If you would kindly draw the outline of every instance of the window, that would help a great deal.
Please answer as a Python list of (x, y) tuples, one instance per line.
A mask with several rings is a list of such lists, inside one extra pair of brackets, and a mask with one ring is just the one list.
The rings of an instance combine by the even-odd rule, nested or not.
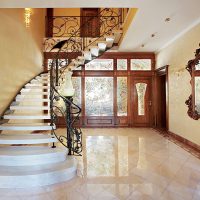
[(151, 70), (151, 59), (131, 59), (131, 70)]

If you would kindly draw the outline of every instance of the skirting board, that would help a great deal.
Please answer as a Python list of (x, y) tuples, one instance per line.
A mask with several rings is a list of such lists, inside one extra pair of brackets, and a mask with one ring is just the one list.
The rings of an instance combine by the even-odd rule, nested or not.
[(168, 139), (169, 140), (173, 142), (187, 151), (196, 157), (200, 159), (200, 146), (188, 140), (189, 139), (184, 138), (181, 136), (169, 131), (165, 131), (158, 129), (154, 129), (157, 131), (162, 135)]

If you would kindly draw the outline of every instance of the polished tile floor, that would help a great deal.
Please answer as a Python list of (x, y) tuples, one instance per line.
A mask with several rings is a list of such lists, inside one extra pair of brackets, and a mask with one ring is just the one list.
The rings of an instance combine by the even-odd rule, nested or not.
[[(83, 129), (83, 143), (84, 149), (82, 157), (78, 157), (78, 177), (68, 182), (40, 188), (22, 189), (12, 190), (0, 189), (0, 200), (73, 200), (163, 200), (200, 200), (200, 160), (172, 142), (160, 135), (155, 131), (151, 129), (139, 128), (120, 128), (116, 129), (111, 128), (107, 129)], [(65, 130), (60, 129), (57, 133), (61, 134)]]

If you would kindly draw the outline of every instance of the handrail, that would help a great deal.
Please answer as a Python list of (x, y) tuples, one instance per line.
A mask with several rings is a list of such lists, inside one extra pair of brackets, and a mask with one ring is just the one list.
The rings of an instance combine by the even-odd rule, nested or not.
[[(58, 137), (52, 125), (52, 132), (55, 136), (65, 147), (69, 149), (70, 154), (76, 155), (80, 155), (82, 151), (82, 133), (80, 129), (74, 127), (74, 123), (78, 120), (81, 112), (81, 108), (73, 102), (72, 98), (63, 97), (58, 90), (60, 84), (60, 80), (62, 75), (65, 71), (67, 69), (68, 65), (61, 70), (57, 69), (59, 68), (57, 60), (58, 60), (59, 56), (63, 49), (71, 48), (71, 52), (83, 51), (84, 49), (88, 47), (94, 43), (103, 36), (112, 32), (112, 29), (120, 25), (119, 15), (117, 16), (118, 20), (116, 21), (112, 21), (115, 18), (112, 16), (106, 16), (105, 20), (100, 21), (100, 26), (105, 26), (109, 29), (104, 29), (104, 32), (100, 34), (101, 35), (93, 40), (89, 40), (87, 44), (84, 37), (79, 37), (78, 35), (81, 29), (88, 24), (88, 22), (95, 18), (96, 16), (89, 17), (89, 19), (84, 24), (80, 25), (79, 29), (73, 32), (68, 38), (57, 43), (51, 50), (58, 49), (54, 58), (51, 64), (50, 75), (50, 103), (51, 121), (51, 125), (55, 124), (58, 118), (58, 112), (64, 117), (67, 129), (67, 136), (62, 135)], [(67, 111), (64, 111), (59, 107), (54, 102), (60, 100), (64, 101)], [(111, 18), (112, 27), (111, 29), (107, 20)], [(110, 9), (106, 8), (101, 10), (100, 14), (109, 10)], [(74, 120), (71, 119), (71, 115), (74, 115), (75, 113)], [(75, 40), (78, 38), (80, 40)], [(74, 110), (71, 109), (76, 109)]]

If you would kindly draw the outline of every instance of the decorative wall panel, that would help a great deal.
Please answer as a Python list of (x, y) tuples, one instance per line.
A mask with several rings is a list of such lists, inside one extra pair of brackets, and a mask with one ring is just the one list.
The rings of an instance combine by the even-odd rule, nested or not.
[(119, 116), (127, 116), (127, 77), (117, 77), (117, 111), (118, 109), (117, 114)]
[(131, 59), (131, 70), (151, 70), (151, 59)]
[(75, 90), (75, 93), (73, 97), (73, 102), (79, 106), (81, 107), (81, 77), (72, 77), (72, 83)]
[(113, 77), (86, 77), (85, 80), (85, 102), (86, 116), (113, 116)]

